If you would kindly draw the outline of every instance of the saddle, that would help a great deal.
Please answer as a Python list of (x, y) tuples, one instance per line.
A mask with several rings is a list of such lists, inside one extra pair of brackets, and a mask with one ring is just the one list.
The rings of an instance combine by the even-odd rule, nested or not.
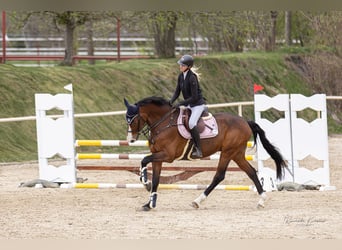
[[(197, 127), (200, 134), (200, 138), (210, 138), (214, 137), (218, 134), (218, 130), (217, 123), (215, 118), (212, 114), (208, 112), (207, 107), (203, 112), (197, 124)], [(191, 110), (186, 108), (185, 109), (181, 108), (180, 107), (180, 111), (177, 122), (180, 135), (186, 139), (191, 139), (191, 137), (189, 125), (189, 118), (191, 114)]]

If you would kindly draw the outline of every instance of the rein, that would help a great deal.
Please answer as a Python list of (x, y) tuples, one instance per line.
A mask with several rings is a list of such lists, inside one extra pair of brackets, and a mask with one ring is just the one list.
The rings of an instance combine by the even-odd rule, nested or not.
[[(140, 127), (140, 118), (144, 121), (146, 125), (140, 130), (139, 129), (138, 134), (137, 139), (141, 133), (144, 134), (145, 137), (149, 138), (149, 142), (154, 145), (154, 141), (151, 134), (150, 133), (151, 130), (156, 128), (164, 121), (174, 112), (175, 112), (176, 108), (173, 108), (168, 112), (160, 119), (154, 123), (149, 126), (147, 124), (146, 120), (143, 119), (139, 114), (137, 115), (139, 119), (138, 122), (138, 127)], [(173, 126), (175, 126), (170, 123), (161, 130), (157, 132), (154, 136), (158, 135), (162, 131)]]
[(150, 126), (150, 130), (151, 130), (157, 127), (165, 120), (166, 120), (166, 118), (172, 114), (176, 109), (174, 108), (172, 109), (164, 115), (161, 119)]

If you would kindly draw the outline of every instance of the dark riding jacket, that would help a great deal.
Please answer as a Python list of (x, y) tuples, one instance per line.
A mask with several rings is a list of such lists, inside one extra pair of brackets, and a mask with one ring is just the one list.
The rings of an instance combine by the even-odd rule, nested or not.
[(192, 107), (200, 105), (205, 104), (205, 100), (202, 95), (202, 93), (196, 74), (189, 69), (186, 75), (186, 77), (184, 80), (183, 72), (179, 73), (178, 80), (176, 89), (170, 101), (171, 105), (179, 96), (181, 91), (183, 96), (184, 100), (178, 103), (181, 105), (185, 105), (184, 106), (190, 105), (190, 107)]

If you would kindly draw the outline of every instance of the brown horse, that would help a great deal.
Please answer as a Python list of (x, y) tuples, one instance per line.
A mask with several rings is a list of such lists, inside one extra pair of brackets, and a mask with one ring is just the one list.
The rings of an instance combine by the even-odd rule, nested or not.
[[(160, 97), (153, 96), (141, 100), (134, 104), (130, 104), (125, 98), (124, 102), (127, 108), (126, 116), (126, 120), (128, 124), (128, 135), (127, 139), (132, 142), (138, 139), (141, 133), (148, 137), (151, 154), (143, 158), (141, 162), (140, 175), (140, 180), (145, 186), (147, 190), (151, 192), (149, 201), (141, 208), (146, 211), (156, 207), (157, 191), (163, 162), (171, 162), (180, 157), (183, 153), (188, 141), (179, 134), (177, 120), (180, 110), (171, 106), (168, 101)], [(216, 172), (211, 183), (199, 197), (192, 202), (192, 206), (196, 208), (200, 205), (220, 182), (224, 180), (226, 171), (229, 163), (232, 160), (246, 173), (253, 182), (258, 192), (261, 197), (258, 203), (258, 207), (264, 207), (266, 196), (265, 192), (257, 176), (257, 172), (245, 158), (245, 152), (247, 143), (253, 134), (255, 146), (257, 142), (256, 138), (258, 135), (263, 146), (275, 162), (278, 180), (282, 178), (284, 168), (286, 164), (278, 150), (271, 144), (265, 136), (265, 132), (253, 121), (247, 121), (241, 117), (226, 113), (220, 113), (213, 115), (216, 119), (218, 130), (218, 134), (212, 138), (201, 139), (203, 157), (209, 156), (216, 152), (221, 151), (219, 161)], [(152, 185), (147, 178), (147, 164), (152, 163)]]

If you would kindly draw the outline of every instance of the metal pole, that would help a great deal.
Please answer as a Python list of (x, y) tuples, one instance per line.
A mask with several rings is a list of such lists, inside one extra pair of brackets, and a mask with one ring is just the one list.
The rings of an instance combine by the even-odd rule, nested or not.
[(5, 63), (6, 61), (6, 12), (4, 11), (2, 11), (2, 46), (3, 44), (2, 49), (2, 63)]
[(119, 63), (121, 59), (120, 56), (120, 52), (121, 54), (120, 49), (120, 24), (121, 26), (120, 22), (120, 18), (117, 18), (117, 60)]

